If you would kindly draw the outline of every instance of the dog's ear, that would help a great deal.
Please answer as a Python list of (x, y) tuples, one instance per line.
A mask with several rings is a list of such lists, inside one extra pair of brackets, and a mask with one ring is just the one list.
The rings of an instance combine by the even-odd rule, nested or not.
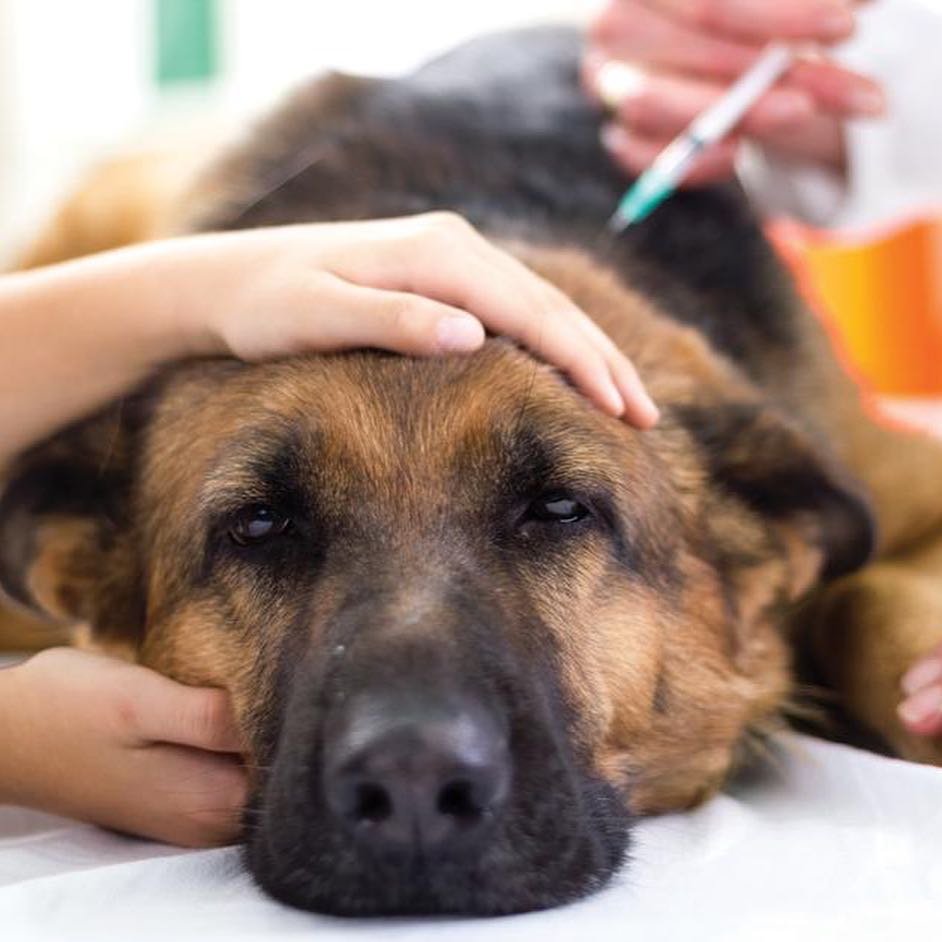
[[(763, 403), (740, 402), (680, 407), (677, 414), (681, 422), (702, 448), (711, 478), (722, 493), (743, 503), (747, 509), (767, 522), (788, 546), (800, 544), (814, 551), (818, 561), (802, 582), (836, 578), (862, 567), (872, 556), (876, 540), (875, 521), (870, 506), (857, 485), (827, 452), (781, 412)], [(797, 585), (796, 594), (809, 586)]]
[(127, 641), (143, 624), (144, 601), (137, 550), (130, 521), (137, 414), (132, 405), (123, 405), (77, 425), (20, 457), (4, 476), (0, 500), (0, 587), (14, 600), (56, 621), (87, 622), (95, 626), (96, 636)]

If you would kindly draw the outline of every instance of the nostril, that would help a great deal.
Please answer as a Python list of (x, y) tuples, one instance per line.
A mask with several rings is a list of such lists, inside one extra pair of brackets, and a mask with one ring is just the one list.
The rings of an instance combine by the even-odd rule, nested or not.
[(475, 796), (475, 789), (470, 781), (461, 780), (447, 783), (439, 792), (437, 804), (437, 809), (440, 814), (451, 818), (458, 822), (465, 822), (470, 823), (477, 820), (485, 810)]
[(511, 784), (512, 770), (508, 739), (487, 709), (475, 703), (457, 708), (448, 703), (405, 700), (405, 704), (364, 698), (338, 713), (326, 741), (320, 782), (312, 783), (321, 793), (332, 820), (355, 845), (357, 853), (398, 855), (413, 852), (450, 854), (466, 853), (490, 839), (503, 819)]
[(356, 822), (364, 821), (372, 823), (380, 823), (388, 819), (393, 814), (393, 803), (387, 790), (380, 785), (372, 783), (364, 783), (356, 786), (355, 790), (353, 812), (352, 816)]

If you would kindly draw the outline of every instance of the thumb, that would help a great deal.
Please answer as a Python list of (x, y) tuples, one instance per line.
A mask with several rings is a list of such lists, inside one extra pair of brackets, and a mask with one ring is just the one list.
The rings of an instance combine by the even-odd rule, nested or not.
[(154, 673), (146, 689), (142, 690), (137, 709), (137, 734), (145, 740), (183, 745), (215, 752), (241, 753), (243, 746), (229, 695), (223, 689), (191, 687)]

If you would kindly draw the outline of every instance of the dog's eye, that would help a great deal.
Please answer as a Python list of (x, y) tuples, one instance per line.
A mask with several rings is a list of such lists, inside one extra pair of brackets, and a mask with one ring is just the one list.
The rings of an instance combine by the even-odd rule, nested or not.
[(248, 546), (257, 545), (284, 533), (290, 524), (290, 519), (271, 507), (263, 504), (255, 504), (246, 507), (236, 513), (231, 520), (228, 533), (231, 540), (239, 546)]
[(526, 519), (549, 523), (568, 524), (576, 523), (586, 518), (590, 513), (589, 509), (583, 504), (563, 492), (550, 492), (539, 497), (530, 504), (527, 510)]

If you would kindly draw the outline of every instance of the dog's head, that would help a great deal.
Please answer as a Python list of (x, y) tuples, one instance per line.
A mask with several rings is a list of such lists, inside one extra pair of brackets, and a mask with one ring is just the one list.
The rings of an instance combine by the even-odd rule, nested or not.
[(787, 653), (778, 631), (781, 611), (825, 573), (844, 572), (864, 560), (871, 535), (866, 508), (813, 446), (694, 334), (671, 325), (582, 259), (546, 255), (543, 269), (613, 330), (640, 365), (666, 412), (660, 428), (643, 434), (594, 410), (553, 371), (501, 340), (469, 358), (419, 361), (368, 352), (249, 366), (219, 360), (177, 368), (139, 399), (64, 434), (21, 460), (0, 503), (0, 574), (10, 594), (57, 617), (89, 621), (102, 643), (128, 643), (141, 661), (185, 682), (225, 686), (233, 696), (254, 771), (254, 793), (246, 821), (249, 865), (264, 888), (297, 906), (341, 913), (520, 911), (564, 902), (598, 887), (623, 860), (629, 815), (694, 804), (720, 784), (746, 731), (773, 714), (787, 690)]

